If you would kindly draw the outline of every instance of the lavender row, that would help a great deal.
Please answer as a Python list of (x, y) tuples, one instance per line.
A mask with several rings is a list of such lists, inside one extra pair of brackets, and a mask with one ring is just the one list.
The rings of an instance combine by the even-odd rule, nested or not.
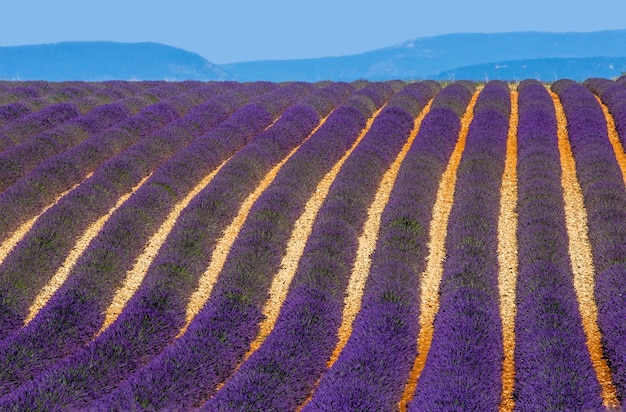
[(402, 164), (388, 204), (383, 214), (377, 247), (372, 259), (372, 267), (365, 287), (361, 311), (355, 320), (351, 337), (334, 366), (322, 380), (306, 410), (342, 409), (346, 404), (355, 409), (372, 410), (393, 410), (396, 406), (416, 354), (419, 310), (419, 276), (423, 270), (432, 210), (439, 181), (457, 140), (460, 127), (459, 113), (463, 113), (473, 93), (466, 83), (456, 83), (447, 87), (436, 95), (429, 113), (422, 122), (420, 132)]
[[(92, 136), (101, 132), (145, 108), (150, 100), (158, 102), (154, 95), (165, 98), (164, 103), (173, 105), (181, 115), (194, 105), (201, 103), (201, 99), (216, 94), (212, 88), (202, 87), (188, 91), (184, 94), (176, 96), (176, 92), (181, 92), (181, 87), (168, 88), (167, 93), (163, 93), (164, 86), (159, 86), (148, 90), (142, 95), (135, 96), (97, 107), (85, 115), (79, 116), (48, 131), (37, 135), (22, 144), (6, 150), (0, 154), (0, 192), (18, 179), (44, 159), (62, 152), (90, 138), (100, 143), (105, 140), (105, 136)], [(125, 124), (117, 125), (117, 129), (124, 128)]]
[(424, 269), (431, 218), (439, 182), (454, 148), (460, 129), (459, 115), (469, 103), (472, 94), (465, 84), (452, 84), (437, 94), (414, 142), (404, 160), (381, 219), (381, 225), (369, 275), (365, 287), (361, 309), (353, 325), (353, 332), (337, 361), (321, 380), (319, 386), (305, 410), (395, 410), (417, 353), (420, 284), (419, 278)]
[[(138, 177), (125, 172), (122, 178), (138, 181), (160, 163), (179, 151), (174, 157), (158, 168), (151, 178), (122, 206), (111, 217), (77, 262), (68, 279), (29, 325), (0, 343), (0, 364), (4, 364), (1, 380), (4, 390), (11, 389), (43, 372), (58, 360), (71, 354), (91, 340), (103, 321), (103, 312), (111, 301), (113, 294), (150, 237), (173, 207), (177, 199), (184, 195), (207, 173), (232, 154), (249, 139), (258, 133), (272, 121), (271, 116), (253, 104), (249, 104), (236, 112), (222, 125), (203, 135), (213, 124), (211, 113), (212, 103), (195, 107), (184, 119), (176, 122), (144, 145), (144, 150), (124, 159), (123, 169), (132, 167), (142, 173)], [(250, 85), (252, 96), (273, 88), (261, 85)], [(11, 314), (14, 310), (4, 298), (3, 310)], [(194, 143), (181, 150), (183, 146), (199, 136)], [(160, 162), (145, 162), (155, 157), (160, 158)], [(203, 162), (202, 158), (211, 159), (210, 165)], [(212, 157), (204, 152), (208, 147)]]
[(0, 95), (0, 101), (4, 104), (16, 102), (28, 101), (40, 109), (50, 104), (69, 100), (73, 97), (83, 97), (96, 90), (89, 83), (79, 82), (67, 82), (53, 83), (41, 81), (31, 81), (27, 82), (16, 82), (2, 83), (7, 86)]
[(502, 358), (502, 332), (499, 308), (497, 242), (497, 225), (499, 212), (500, 188), (504, 167), (509, 121), (510, 92), (506, 84), (499, 82), (488, 82), (479, 96), (467, 137), (466, 144), (458, 170), (453, 204), (447, 229), (443, 274), (439, 290), (439, 310), (434, 321), (434, 332), (426, 363), (419, 379), (413, 400), (409, 405), (409, 410), (497, 410), (500, 398)]
[(0, 128), (4, 126), (7, 123), (18, 119), (21, 117), (31, 113), (31, 109), (27, 105), (22, 102), (15, 102), (0, 106)]
[(618, 133), (619, 139), (623, 147), (626, 147), (626, 84), (622, 84), (606, 79), (587, 79), (583, 84), (601, 98), (602, 102), (606, 105), (614, 120), (616, 129)]
[[(187, 207), (146, 275), (145, 280), (116, 323), (88, 346), (47, 373), (43, 378), (23, 387), (11, 397), (23, 404), (33, 404), (56, 393), (62, 405), (75, 408), (88, 406), (89, 401), (106, 394), (173, 341), (185, 320), (186, 303), (207, 265), (207, 258), (229, 222), (233, 220), (241, 203), (255, 188), (266, 173), (308, 135), (320, 120), (312, 108), (301, 103), (288, 109), (273, 126), (262, 133), (240, 150), (220, 171), (209, 185)], [(56, 383), (60, 380), (71, 383), (72, 396), (62, 397), (66, 387)], [(84, 373), (85, 364), (89, 364), (90, 373)]]
[[(52, 276), (56, 270), (60, 266), (78, 238), (90, 224), (106, 213), (116, 202), (118, 198), (128, 191), (151, 169), (155, 167), (166, 158), (153, 153), (152, 158), (142, 155), (142, 144), (136, 145), (119, 155), (101, 146), (106, 141), (103, 137), (114, 136), (117, 141), (108, 142), (121, 144), (119, 136), (122, 129), (117, 129), (112, 132), (96, 135), (91, 143), (97, 142), (99, 152), (114, 158), (106, 162), (97, 170), (92, 177), (62, 199), (42, 216), (0, 266), (0, 294), (3, 300), (3, 315), (0, 321), (0, 338), (4, 338), (13, 331), (19, 328), (31, 303), (38, 292)], [(84, 163), (76, 150), (54, 158), (37, 171), (48, 179), (56, 176), (45, 173), (51, 169), (66, 178), (80, 179), (87, 171), (81, 167)], [(155, 129), (177, 119), (177, 113), (170, 107), (164, 104), (156, 104), (125, 125), (142, 125)], [(82, 150), (92, 167), (96, 156), (93, 150)], [(5, 196), (9, 201), (16, 200), (14, 196)], [(73, 169), (73, 173), (67, 171), (68, 166)], [(25, 202), (31, 199), (17, 198)], [(142, 157), (143, 163), (135, 160)], [(30, 183), (37, 179), (27, 179)], [(131, 140), (127, 132), (126, 139)]]
[(561, 99), (567, 119), (567, 127), (576, 164), (576, 171), (583, 194), (585, 208), (588, 215), (588, 230), (596, 276), (595, 294), (598, 311), (598, 325), (602, 334), (604, 352), (611, 370), (619, 399), (626, 399), (626, 329), (622, 326), (626, 310), (626, 191), (620, 169), (608, 138), (606, 122), (601, 108), (591, 92), (586, 88), (574, 82), (560, 81), (553, 85)]
[(0, 192), (9, 186), (46, 158), (62, 152), (87, 139), (91, 135), (106, 129), (130, 116), (130, 110), (121, 102), (103, 105), (94, 109), (86, 115), (79, 116), (48, 131), (36, 135), (21, 144), (9, 148), (0, 153)]
[(525, 411), (548, 410), (599, 410), (602, 405), (599, 386), (588, 351), (577, 299), (573, 285), (573, 273), (568, 251), (568, 237), (565, 224), (564, 205), (561, 183), (561, 170), (554, 105), (545, 87), (536, 81), (523, 81), (519, 87), (518, 170), (518, 243), (519, 273), (516, 291), (517, 313), (515, 328), (516, 343), (514, 359), (516, 372), (514, 390), (516, 410)]
[[(365, 124), (365, 118), (353, 104), (361, 105), (363, 94), (370, 92), (367, 87), (334, 112), (327, 121), (294, 155), (284, 166), (274, 181), (264, 192), (252, 208), (231, 251), (208, 303), (196, 317), (187, 332), (178, 342), (104, 400), (101, 405), (102, 409), (139, 407), (143, 403), (157, 409), (176, 404), (188, 407), (196, 405), (214, 393), (217, 386), (227, 378), (241, 360), (258, 331), (258, 327), (273, 275), (279, 271), (281, 260), (294, 225), (320, 180), (351, 144)], [(189, 350), (197, 347), (207, 348), (201, 351)]]
[(9, 147), (16, 145), (37, 134), (69, 120), (79, 115), (79, 112), (73, 104), (69, 103), (59, 103), (45, 108), (39, 111), (19, 118), (5, 125), (0, 131), (0, 152)]
[[(123, 98), (112, 103), (100, 105), (87, 113), (73, 118), (57, 126), (29, 138), (21, 144), (13, 146), (1, 153), (0, 158), (0, 192), (25, 174), (28, 170), (47, 157), (59, 153), (84, 140), (89, 136), (102, 131), (132, 114), (136, 114), (151, 103), (155, 103), (161, 100), (154, 95), (164, 95), (158, 92), (164, 86), (158, 86), (141, 94)], [(170, 104), (179, 103), (175, 109), (184, 109), (179, 102), (183, 97), (185, 112), (191, 104), (184, 100), (192, 93), (188, 92), (179, 99), (168, 99)], [(19, 108), (13, 107), (9, 114), (13, 114)], [(175, 90), (182, 91), (180, 87), (176, 87)], [(46, 115), (44, 111), (39, 115)], [(23, 106), (20, 113), (24, 111)]]
[(358, 238), (381, 179), (405, 142), (413, 125), (413, 116), (397, 107), (383, 111), (339, 172), (317, 216), (293, 280), (275, 326), (263, 344), (204, 406), (204, 410), (247, 409), (272, 410), (293, 410), (306, 399), (325, 370), (327, 361), (336, 345), (338, 327), (341, 322), (344, 295), (356, 253)]
[[(0, 206), (6, 210), (0, 217), (0, 239), (4, 239), (20, 225), (40, 212), (42, 208), (54, 201), (56, 197), (82, 180), (106, 160), (112, 158), (135, 144), (137, 146), (126, 156), (143, 158), (147, 156), (148, 162), (151, 157), (158, 159), (162, 151), (157, 147), (162, 139), (171, 140), (177, 145), (177, 133), (185, 133), (184, 123), (173, 124), (156, 134), (157, 130), (179, 117), (173, 107), (183, 114), (195, 105), (195, 99), (178, 96), (173, 96), (157, 104), (149, 106), (137, 115), (129, 118), (103, 133), (97, 133), (90, 138), (68, 150), (43, 162), (29, 173), (0, 195)], [(226, 119), (238, 105), (243, 105), (247, 100), (246, 93), (242, 90), (236, 89), (219, 95), (205, 103), (204, 110), (211, 115), (203, 117), (195, 116), (205, 122), (209, 122), (207, 129)], [(146, 161), (140, 161), (136, 167), (140, 167)], [(180, 140), (179, 144), (184, 144), (184, 140)], [(170, 150), (177, 150), (178, 145)]]

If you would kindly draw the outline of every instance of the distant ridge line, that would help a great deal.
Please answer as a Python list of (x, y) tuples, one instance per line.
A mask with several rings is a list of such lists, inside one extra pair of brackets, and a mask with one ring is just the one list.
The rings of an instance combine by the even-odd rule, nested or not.
[(554, 81), (564, 77), (579, 81), (592, 77), (617, 77), (626, 72), (626, 30), (606, 30), (608, 31), (555, 33), (549, 32), (460, 33), (410, 39), (392, 46), (347, 56), (300, 59), (246, 61), (218, 65), (210, 62), (198, 54), (174, 47), (152, 42), (136, 43), (121, 43), (109, 41), (85, 42), (66, 42), (36, 45), (0, 47), (0, 80), (45, 80), (52, 81), (75, 80), (93, 81), (114, 80), (191, 80), (274, 81), (352, 81), (363, 79), (373, 81), (398, 80), (457, 80), (462, 79), (480, 81), (496, 79), (513, 81), (529, 78), (546, 81)]

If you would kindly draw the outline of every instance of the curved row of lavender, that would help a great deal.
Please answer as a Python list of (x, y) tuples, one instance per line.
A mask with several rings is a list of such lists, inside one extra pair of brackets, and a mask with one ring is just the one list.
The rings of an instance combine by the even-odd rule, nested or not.
[[(97, 133), (81, 143), (55, 156), (50, 157), (31, 170), (30, 172), (0, 194), (0, 208), (4, 210), (0, 217), (0, 239), (4, 240), (22, 224), (38, 214), (61, 194), (80, 182), (90, 173), (95, 171), (101, 164), (135, 145), (134, 150), (144, 151), (148, 150), (152, 151), (163, 133), (174, 133), (166, 129), (158, 134), (153, 134), (173, 120), (172, 115), (177, 118), (201, 102), (204, 97), (202, 92), (192, 90), (188, 93), (167, 98), (148, 107), (104, 132)], [(242, 99), (237, 96), (237, 88), (228, 92), (231, 87), (224, 87), (223, 94), (219, 88), (212, 93), (218, 96), (212, 99), (212, 107), (205, 108), (212, 114), (210, 118), (216, 124), (225, 119), (234, 109), (229, 101), (236, 102)], [(151, 156), (158, 156), (160, 151), (156, 150)]]
[(78, 116), (80, 111), (70, 101), (49, 106), (39, 111), (19, 118), (5, 125), (0, 131), (0, 152), (23, 142), (39, 133), (43, 132)]
[[(22, 143), (7, 149), (0, 153), (0, 192), (8, 187), (42, 161), (49, 157), (62, 152), (86, 140), (92, 135), (102, 132), (129, 117), (132, 113), (123, 100), (96, 107), (87, 114), (76, 117), (64, 123), (45, 132), (36, 135)], [(148, 102), (144, 100), (146, 107)]]
[[(84, 115), (100, 105), (114, 102), (125, 98), (132, 99), (137, 93), (119, 88), (109, 88), (102, 91), (105, 93), (99, 93), (89, 84), (83, 84), (67, 85), (63, 87), (55, 86), (55, 92), (47, 95), (51, 103), (40, 105), (39, 109), (20, 116), (11, 115), (11, 109), (6, 122), (0, 124), (0, 152), (8, 148), (23, 143), (37, 134), (44, 132), (75, 118), (80, 115)], [(33, 102), (38, 94), (34, 92), (32, 99), (16, 102), (28, 108), (28, 103), (36, 109), (38, 107)], [(27, 90), (33, 86), (25, 86)]]
[(89, 102), (98, 102), (102, 104), (108, 103), (129, 96), (128, 94), (114, 98), (110, 95), (96, 94), (94, 88), (90, 85), (85, 83), (76, 85), (64, 84), (63, 87), (55, 86), (51, 83), (45, 83), (45, 90), (33, 84), (25, 85), (14, 85), (11, 83), (5, 83), (5, 85), (9, 84), (14, 87), (5, 87), (0, 94), (0, 134), (3, 134), (4, 127), (12, 123), (16, 125), (21, 123), (15, 121), (27, 115), (42, 111), (50, 106), (65, 102), (74, 98), (79, 98), (72, 101), (75, 107), (84, 113), (90, 106)]
[(31, 111), (40, 110), (49, 105), (64, 102), (74, 98), (95, 98), (101, 101), (109, 101), (131, 96), (150, 85), (144, 82), (125, 85), (121, 82), (112, 82), (92, 83), (75, 81), (61, 82), (29, 81), (27, 82), (0, 82), (0, 104), (5, 105), (18, 102), (27, 105)]
[[(333, 112), (319, 130), (306, 141), (283, 167), (273, 182), (263, 193), (251, 210), (230, 253), (209, 301), (195, 318), (184, 335), (149, 365), (100, 402), (100, 409), (152, 408), (159, 409), (174, 405), (181, 407), (193, 407), (215, 392), (216, 386), (231, 374), (257, 334), (261, 313), (273, 275), (277, 271), (293, 226), (319, 181), (351, 145), (365, 125), (366, 118), (377, 106), (370, 101), (368, 112), (363, 113), (355, 106), (362, 106), (364, 96), (376, 91), (380, 86), (372, 85), (358, 92)], [(341, 93), (341, 101), (346, 98), (344, 89)]]
[(516, 292), (517, 314), (515, 322), (515, 373), (514, 396), (516, 410), (525, 411), (550, 410), (598, 410), (602, 407), (601, 391), (588, 351), (577, 299), (573, 285), (573, 275), (568, 249), (568, 237), (565, 223), (564, 204), (561, 183), (561, 169), (554, 104), (547, 90), (538, 81), (524, 81), (519, 86), (518, 161), (518, 267), (519, 272)]
[[(56, 395), (55, 403), (69, 409), (85, 407), (92, 401), (110, 392), (118, 384), (159, 353), (173, 340), (185, 321), (186, 303), (204, 270), (217, 240), (235, 216), (240, 205), (270, 169), (306, 138), (320, 120), (315, 108), (307, 103), (306, 97), (303, 102), (291, 107), (272, 125), (234, 155), (215, 177), (209, 186), (197, 195), (181, 215), (175, 227), (150, 268), (143, 283), (116, 322), (83, 350), (70, 357), (38, 379), (11, 395), (10, 401), (20, 405), (33, 405), (43, 398), (48, 399)], [(338, 102), (329, 101), (332, 97), (344, 99), (341, 95), (349, 91), (349, 86), (331, 85), (327, 90), (322, 89), (310, 101), (318, 104), (320, 98), (328, 100), (318, 109), (328, 113)], [(90, 374), (85, 372), (85, 365), (89, 365)], [(71, 382), (68, 386), (57, 382)]]
[(28, 114), (32, 111), (25, 102), (13, 102), (15, 103), (10, 103), (0, 106), (0, 127), (3, 127), (7, 123), (18, 119)]
[(431, 346), (412, 401), (408, 410), (486, 410), (497, 410), (500, 401), (502, 360), (502, 332), (499, 308), (497, 242), (497, 230), (501, 182), (503, 173), (510, 114), (510, 90), (503, 82), (489, 82), (481, 92), (476, 103), (463, 154), (458, 168), (454, 200), (448, 223), (443, 274), (439, 290), (440, 307), (434, 321), (434, 331)]
[(607, 107), (614, 120), (616, 129), (618, 133), (619, 139), (622, 146), (626, 147), (626, 84), (622, 84), (607, 79), (597, 78), (587, 80), (582, 84), (598, 96)]
[[(358, 239), (380, 181), (406, 141), (413, 126), (413, 116), (400, 105), (394, 104), (382, 111), (362, 140), (340, 170), (317, 216), (286, 298), (274, 327), (261, 346), (201, 409), (208, 410), (256, 409), (261, 410), (293, 410), (305, 401), (326, 369), (326, 364), (337, 343), (337, 331), (342, 317), (344, 296), (357, 250)], [(424, 106), (435, 91), (431, 89), (428, 96), (422, 96), (420, 107)]]
[[(3, 338), (20, 327), (35, 297), (63, 262), (78, 238), (88, 226), (104, 214), (147, 173), (165, 159), (159, 152), (143, 154), (144, 162), (135, 162), (147, 145), (139, 143), (111, 159), (95, 171), (94, 175), (48, 210), (36, 223), (0, 266), (0, 295), (2, 299), (0, 325), (0, 338)], [(144, 138), (156, 137), (141, 132), (155, 131), (178, 118), (178, 114), (168, 104), (160, 103), (150, 107), (126, 121), (114, 130), (98, 134), (83, 153), (66, 153), (45, 163), (35, 174), (44, 176), (49, 179), (59, 176), (64, 179), (79, 178), (87, 174), (86, 166), (92, 166), (97, 157), (91, 147), (98, 145), (100, 154), (115, 154), (101, 145), (105, 143), (120, 145), (120, 140), (103, 139), (107, 136), (131, 136), (127, 133), (121, 135), (120, 130), (139, 125), (134, 140), (138, 140), (142, 134)], [(18, 196), (4, 196), (3, 200), (22, 200), (25, 204), (30, 198), (19, 199), (19, 195), (29, 195), (28, 186), (19, 185), (13, 192)], [(37, 179), (30, 176), (27, 182), (31, 183)], [(82, 161), (82, 157), (88, 158), (89, 163)], [(68, 173), (68, 168), (72, 168), (74, 173)]]
[(202, 85), (191, 90), (179, 85), (164, 84), (143, 91), (139, 94), (97, 107), (84, 115), (75, 117), (69, 121), (42, 133), (37, 134), (23, 143), (6, 150), (0, 154), (0, 193), (45, 159), (63, 152), (93, 137), (94, 140), (103, 141), (103, 136), (94, 136), (104, 132), (109, 128), (115, 127), (119, 129), (123, 124), (116, 124), (129, 117), (136, 114), (147, 106), (161, 101), (174, 107), (181, 115), (185, 113), (192, 107), (206, 100), (227, 89), (227, 87), (217, 88), (213, 85)]
[[(185, 118), (174, 122), (147, 143), (144, 152), (136, 152), (133, 158), (123, 160), (128, 168), (138, 165), (133, 176), (125, 173), (125, 178), (137, 181), (150, 172), (148, 160), (152, 157), (171, 158), (159, 167), (149, 180), (121, 207), (111, 217), (77, 262), (68, 279), (31, 323), (0, 343), (1, 382), (5, 390), (16, 387), (47, 369), (56, 361), (76, 351), (92, 339), (102, 324), (104, 313), (116, 289), (120, 287), (126, 274), (150, 237), (154, 233), (178, 200), (208, 173), (272, 122), (272, 116), (255, 103), (249, 103), (216, 128), (210, 111), (215, 107), (209, 103), (195, 107)], [(292, 99), (292, 94), (270, 84), (251, 84), (249, 92), (252, 97), (274, 90), (274, 104), (285, 104)], [(209, 147), (210, 158), (203, 150)]]
[(435, 96), (430, 111), (424, 119), (419, 132), (402, 165), (381, 219), (381, 225), (369, 275), (365, 286), (361, 310), (354, 322), (351, 336), (337, 361), (321, 380), (318, 388), (304, 410), (394, 410), (400, 399), (417, 351), (420, 285), (419, 278), (424, 269), (431, 218), (439, 182), (458, 138), (460, 119), (472, 96), (473, 86), (456, 83), (445, 88)]
[(588, 230), (596, 276), (595, 294), (598, 311), (598, 325), (601, 331), (604, 350), (620, 400), (626, 400), (626, 328), (623, 323), (626, 316), (626, 190), (623, 178), (612, 147), (608, 139), (606, 121), (600, 106), (591, 92), (586, 88), (572, 81), (558, 81), (551, 87), (559, 94), (567, 119), (567, 127), (576, 164), (576, 170), (582, 191), (586, 210), (588, 215)]

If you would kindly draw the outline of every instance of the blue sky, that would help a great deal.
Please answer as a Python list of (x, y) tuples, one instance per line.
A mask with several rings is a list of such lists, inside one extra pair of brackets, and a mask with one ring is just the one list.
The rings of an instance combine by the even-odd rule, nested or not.
[(283, 59), (347, 55), (393, 45), (414, 38), (461, 32), (552, 31), (551, 32), (626, 29), (626, 0), (595, 0), (580, 6), (571, 1), (529, 0), (510, 2), (491, 0), (428, 0), (363, 0), (359, 1), (321, 0), (302, 2), (295, 0), (223, 0), (219, 2), (208, 0), (147, 1), (111, 0), (100, 2), (69, 0), (21, 0), (3, 3), (0, 31), (0, 46), (47, 43), (66, 41), (108, 40), (126, 42), (152, 41), (179, 47), (197, 53), (215, 63), (270, 59)]

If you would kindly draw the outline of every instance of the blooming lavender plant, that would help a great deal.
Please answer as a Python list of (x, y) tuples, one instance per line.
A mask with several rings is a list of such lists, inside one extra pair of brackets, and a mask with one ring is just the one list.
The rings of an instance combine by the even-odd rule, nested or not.
[[(457, 86), (444, 88), (434, 99), (431, 110), (423, 121), (420, 131), (400, 170), (388, 204), (383, 213), (378, 241), (359, 314), (355, 320), (352, 335), (337, 361), (324, 377), (305, 410), (392, 410), (396, 408), (417, 352), (416, 346), (418, 331), (420, 276), (424, 269), (431, 218), (439, 181), (444, 171), (457, 139), (460, 128), (460, 118), (449, 107), (462, 108), (468, 105), (471, 94), (459, 93)], [(455, 102), (454, 95), (461, 99)]]
[(608, 139), (606, 121), (599, 105), (592, 93), (585, 87), (572, 82), (557, 91), (567, 118), (567, 127), (576, 164), (576, 171), (583, 194), (585, 208), (588, 215), (588, 230), (596, 276), (595, 294), (598, 311), (597, 323), (602, 334), (603, 349), (620, 399), (626, 399), (626, 348), (623, 343), (626, 338), (626, 330), (623, 326), (623, 318), (626, 299), (623, 286), (626, 273), (623, 269), (626, 258), (626, 190), (621, 172), (611, 145)]
[[(5, 239), (21, 224), (39, 213), (43, 207), (53, 202), (56, 197), (82, 180), (88, 173), (92, 172), (103, 162), (113, 157), (133, 145), (138, 145), (133, 151), (155, 153), (148, 156), (156, 156), (161, 152), (158, 147), (160, 141), (170, 135), (175, 143), (178, 139), (182, 145), (185, 140), (180, 138), (190, 135), (194, 130), (185, 131), (181, 122), (171, 126), (176, 129), (165, 128), (156, 135), (152, 134), (179, 116), (170, 106), (184, 108), (183, 104), (194, 104), (188, 100), (181, 102), (177, 95), (164, 100), (161, 104), (151, 105), (139, 114), (131, 117), (118, 124), (115, 128), (95, 135), (78, 145), (62, 153), (43, 162), (29, 173), (0, 195), (0, 206), (6, 208), (6, 213), (0, 214), (0, 239)], [(225, 119), (239, 106), (243, 105), (255, 92), (253, 88), (243, 88), (243, 90), (233, 90), (208, 101), (196, 110), (204, 110), (211, 115), (198, 117), (206, 123), (207, 130)]]
[(113, 103), (98, 107), (86, 115), (77, 117), (48, 131), (39, 134), (19, 145), (13, 146), (0, 153), (0, 192), (23, 176), (40, 162), (46, 158), (62, 152), (87, 139), (93, 134), (112, 126), (128, 117), (130, 113), (122, 103)]
[[(356, 251), (357, 238), (364, 222), (367, 208), (372, 200), (382, 176), (396, 156), (413, 125), (413, 115), (393, 105), (382, 111), (362, 141), (341, 169), (317, 217), (293, 281), (274, 328), (260, 348), (249, 359), (204, 406), (205, 410), (243, 409), (290, 410), (296, 408), (308, 395), (326, 367), (326, 362), (336, 344), (338, 327), (341, 320), (344, 293)], [(428, 99), (422, 98), (422, 107)]]
[[(135, 163), (144, 169), (144, 176), (159, 163), (149, 158), (158, 156), (161, 162), (176, 153), (172, 158), (158, 169), (149, 180), (121, 207), (116, 211), (77, 262), (68, 279), (32, 322), (0, 344), (0, 363), (6, 362), (12, 365), (3, 371), (3, 390), (14, 388), (42, 372), (59, 360), (78, 350), (93, 337), (102, 323), (104, 311), (112, 299), (115, 288), (112, 284), (119, 285), (143, 247), (173, 207), (176, 200), (181, 198), (208, 173), (233, 154), (272, 122), (272, 116), (252, 102), (239, 110), (208, 134), (206, 129), (211, 127), (210, 112), (202, 111), (212, 106), (202, 105), (161, 133), (161, 139), (153, 139), (144, 148), (148, 151), (135, 153), (127, 164)], [(277, 102), (293, 99), (278, 88), (275, 92)], [(181, 146), (194, 140), (194, 133), (203, 134), (183, 150)], [(37, 356), (23, 356), (34, 351)]]
[[(26, 403), (50, 397), (52, 393), (61, 393), (65, 390), (56, 383), (61, 375), (70, 382), (74, 391), (83, 390), (85, 395), (68, 397), (62, 402), (67, 406), (84, 407), (92, 400), (109, 392), (119, 381), (124, 379), (173, 340), (184, 320), (186, 301), (207, 264), (206, 258), (211, 255), (211, 248), (235, 215), (239, 205), (254, 188), (266, 172), (309, 134), (319, 120), (313, 109), (302, 105), (297, 105), (287, 110), (271, 128), (263, 132), (234, 155), (206, 189), (201, 192), (186, 209), (146, 275), (146, 279), (117, 322), (87, 347), (54, 368), (44, 376), (11, 395), (11, 399)], [(299, 92), (294, 88), (290, 91), (297, 96)], [(85, 370), (85, 364), (90, 364), (89, 371)]]
[[(102, 402), (102, 408), (124, 408), (148, 405), (153, 408), (162, 408), (168, 405), (194, 405), (215, 391), (216, 385), (230, 374), (256, 335), (263, 305), (272, 276), (279, 268), (282, 251), (285, 247), (293, 225), (320, 179), (347, 149), (365, 123), (365, 117), (350, 104), (355, 100), (351, 99), (332, 113), (326, 122), (293, 156), (283, 167), (274, 181), (254, 205), (238, 238), (233, 247), (210, 300), (190, 325), (187, 333), (161, 355)], [(189, 379), (199, 384), (190, 386)], [(196, 352), (195, 347), (205, 349)]]
[(22, 102), (16, 102), (0, 106), (0, 127), (2, 127), (7, 123), (17, 119), (31, 112), (27, 105)]
[(49, 106), (40, 111), (23, 116), (5, 125), (0, 131), (0, 151), (20, 143), (37, 134), (69, 120), (75, 117), (79, 114), (75, 106), (69, 103), (61, 103)]
[(482, 91), (468, 132), (466, 146), (458, 169), (454, 201), (448, 223), (443, 276), (439, 290), (440, 308), (434, 322), (434, 334), (424, 369), (419, 379), (413, 400), (409, 405), (409, 410), (497, 410), (500, 398), (502, 343), (498, 296), (497, 226), (499, 207), (499, 192), (504, 165), (509, 119), (510, 94), (507, 86), (499, 82), (489, 82)]
[(606, 79), (587, 79), (583, 84), (601, 98), (602, 102), (606, 105), (615, 122), (615, 126), (621, 145), (626, 147), (626, 84), (622, 84)]
[(517, 410), (524, 411), (546, 410), (595, 410), (601, 408), (600, 388), (591, 363), (573, 284), (573, 275), (568, 252), (568, 240), (565, 224), (564, 205), (561, 184), (561, 169), (556, 136), (556, 122), (553, 102), (544, 86), (535, 81), (524, 81), (519, 87), (518, 166), (518, 225), (519, 273), (516, 291), (517, 301), (515, 363), (516, 367), (514, 395)]

